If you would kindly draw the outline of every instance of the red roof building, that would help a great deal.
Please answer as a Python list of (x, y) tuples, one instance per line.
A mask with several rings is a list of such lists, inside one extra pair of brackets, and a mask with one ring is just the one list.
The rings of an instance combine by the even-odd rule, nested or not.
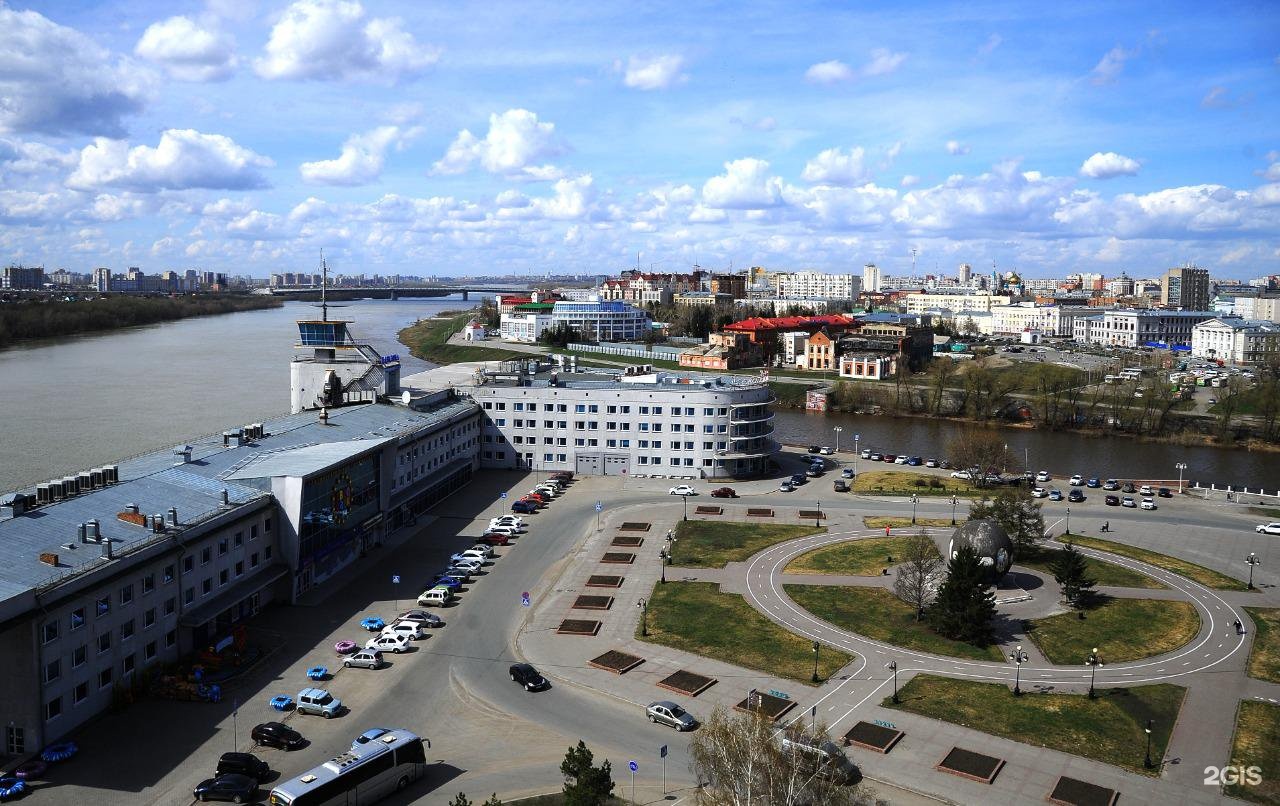
[(816, 316), (756, 317), (725, 325), (723, 330), (733, 332), (745, 333), (750, 337), (752, 342), (759, 343), (765, 337), (778, 333), (793, 331), (808, 331), (812, 333), (825, 329), (831, 334), (836, 334), (858, 326), (858, 321), (855, 317), (843, 314), (832, 314)]

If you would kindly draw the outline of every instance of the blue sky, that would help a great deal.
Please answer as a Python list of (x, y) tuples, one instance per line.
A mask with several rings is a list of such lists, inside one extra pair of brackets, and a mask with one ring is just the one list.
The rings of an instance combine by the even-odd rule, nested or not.
[(1076, 270), (1142, 276), (1191, 260), (1220, 276), (1247, 278), (1280, 271), (1280, 7), (1272, 3), (833, 3), (404, 3), (340, 0), (4, 4), (0, 2), (0, 259), (87, 271), (95, 266), (222, 270), (256, 275), (315, 268), (321, 247), (339, 272), (426, 274), (557, 272), (611, 273), (636, 262), (671, 271), (692, 265), (852, 271), (873, 260), (892, 273), (906, 273), (915, 248), (921, 271), (952, 272), (960, 261), (1052, 277)]

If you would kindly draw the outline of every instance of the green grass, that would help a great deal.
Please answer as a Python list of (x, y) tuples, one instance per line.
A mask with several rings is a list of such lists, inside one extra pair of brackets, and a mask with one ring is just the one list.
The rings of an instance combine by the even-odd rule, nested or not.
[(408, 347), (415, 357), (441, 365), (471, 361), (490, 361), (532, 357), (531, 354), (506, 349), (448, 344), (447, 339), (462, 328), (474, 315), (468, 311), (451, 317), (423, 320), (400, 331), (398, 335), (399, 340)]
[[(853, 481), (851, 487), (854, 492), (873, 493), (893, 493), (929, 495), (946, 495), (971, 496), (991, 493), (976, 488), (966, 481), (945, 476), (897, 470), (872, 470), (859, 473)], [(928, 486), (934, 481), (938, 482), (939, 486)], [(926, 486), (917, 486), (918, 481)]]
[[(1122, 566), (1086, 557), (1088, 574), (1095, 579), (1097, 585), (1106, 586), (1151, 589), (1164, 589), (1168, 587), (1150, 577)], [(1062, 550), (1056, 549), (1040, 548), (1034, 557), (1026, 558), (1019, 557), (1014, 561), (1016, 565), (1041, 571), (1051, 575), (1050, 564)]]
[(1200, 620), (1193, 605), (1180, 601), (1137, 599), (1109, 599), (1085, 611), (1085, 619), (1080, 619), (1075, 611), (1030, 621), (1029, 635), (1051, 663), (1069, 666), (1078, 666), (1084, 663), (1092, 648), (1097, 648), (1104, 663), (1113, 663), (1150, 657), (1172, 651), (1190, 642), (1200, 630)]
[(771, 382), (767, 385), (777, 399), (776, 405), (785, 408), (805, 408), (807, 391), (814, 387), (808, 384)]
[(1237, 768), (1258, 767), (1262, 781), (1252, 785), (1239, 783), (1224, 787), (1225, 795), (1257, 803), (1280, 804), (1280, 777), (1275, 772), (1280, 769), (1280, 706), (1260, 701), (1242, 700), (1238, 709), (1229, 764)]
[(1246, 590), (1246, 584), (1242, 581), (1196, 564), (1170, 556), (1103, 539), (1073, 534), (1060, 536), (1059, 541), (1071, 540), (1078, 546), (1104, 551), (1144, 562), (1188, 578), (1207, 587), (1222, 590)]
[(914, 608), (900, 600), (886, 589), (873, 587), (785, 585), (785, 591), (796, 604), (818, 617), (836, 626), (869, 638), (913, 650), (980, 661), (1003, 660), (1001, 650), (996, 646), (981, 647), (945, 638), (937, 634), (924, 622), (915, 622)]
[(825, 528), (801, 525), (769, 524), (742, 522), (680, 521), (675, 530), (676, 539), (672, 549), (671, 564), (677, 566), (719, 568), (730, 562), (744, 561), (766, 547), (800, 537), (826, 532)]
[[(801, 573), (870, 576), (879, 576), (884, 568), (900, 562), (913, 536), (903, 535), (897, 537), (861, 539), (813, 550), (793, 559), (784, 569), (784, 573)], [(893, 563), (886, 561), (889, 556), (896, 557)]]
[(1255, 514), (1270, 518), (1280, 518), (1280, 508), (1275, 508), (1251, 506), (1247, 508), (1251, 514)]
[[(719, 592), (717, 584), (706, 582), (671, 582), (655, 586), (648, 602), (648, 636), (641, 639), (808, 684), (811, 680), (814, 654), (810, 640), (785, 630), (748, 605), (742, 596)], [(855, 657), (824, 646), (819, 654), (819, 678), (826, 681)]]
[(1249, 676), (1275, 683), (1280, 683), (1280, 608), (1268, 608), (1246, 607), (1246, 611), (1254, 623), (1254, 635), (1247, 668)]
[[(912, 524), (912, 519), (908, 517), (890, 516), (863, 516), (864, 526), (875, 529), (882, 529), (887, 526), (891, 528), (915, 527), (948, 527), (952, 526), (950, 518), (932, 518), (918, 517), (916, 523)], [(968, 518), (960, 517), (956, 523), (962, 523)]]
[[(1048, 748), (1117, 766), (1136, 773), (1156, 776), (1183, 700), (1185, 688), (1169, 684), (1102, 689), (1094, 700), (1082, 694), (1030, 693), (1015, 698), (1007, 685), (946, 678), (922, 674), (915, 677), (899, 691), (901, 703), (894, 705), (891, 697), (884, 700), (883, 707), (911, 712), (1023, 743)], [(1153, 720), (1151, 754), (1157, 769), (1145, 769), (1146, 734), (1144, 730), (1148, 720)]]

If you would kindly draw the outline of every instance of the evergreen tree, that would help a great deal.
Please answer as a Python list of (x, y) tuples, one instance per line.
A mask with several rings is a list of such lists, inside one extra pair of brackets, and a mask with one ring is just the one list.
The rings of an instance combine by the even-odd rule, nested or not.
[(580, 740), (576, 747), (570, 747), (560, 767), (561, 772), (565, 776), (564, 793), (566, 806), (601, 806), (611, 797), (614, 786), (611, 775), (611, 763), (606, 760), (599, 768), (593, 765), (594, 756), (586, 746), (584, 741)]
[(929, 624), (942, 636), (982, 646), (991, 641), (991, 621), (996, 613), (994, 593), (989, 589), (986, 580), (986, 569), (980, 564), (978, 555), (972, 546), (965, 544), (959, 547), (949, 561), (947, 577), (940, 586), (928, 613)]
[(460, 792), (452, 801), (451, 799), (449, 806), (472, 806), (472, 803), (464, 793)]
[(484, 802), (483, 806), (504, 806), (503, 801), (499, 799), (494, 792), (489, 799)]
[(1041, 505), (1025, 488), (1012, 488), (999, 492), (994, 499), (983, 498), (970, 504), (969, 520), (990, 519), (998, 523), (1014, 543), (1015, 556), (1025, 559), (1033, 558), (1039, 552), (1038, 543), (1044, 536), (1044, 522)]
[(1096, 580), (1088, 576), (1087, 561), (1071, 542), (1067, 542), (1065, 546), (1051, 562), (1049, 568), (1062, 590), (1063, 597), (1073, 608), (1079, 608), (1085, 605), (1094, 594), (1093, 587)]

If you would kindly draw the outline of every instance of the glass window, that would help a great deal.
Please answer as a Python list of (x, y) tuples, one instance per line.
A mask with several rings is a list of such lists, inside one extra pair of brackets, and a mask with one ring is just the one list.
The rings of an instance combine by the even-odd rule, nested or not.
[(120, 636), (122, 641), (132, 638), (135, 632), (135, 623), (133, 619), (130, 619), (122, 624), (120, 628)]
[(235, 565), (235, 576), (238, 577), (242, 576), (244, 573), (244, 561), (238, 561)]
[[(264, 521), (264, 530), (266, 533), (270, 533), (272, 529), (272, 519), (268, 516)], [(251, 534), (251, 539), (256, 538), (256, 534)]]
[(59, 622), (56, 620), (51, 620), (42, 624), (42, 643), (47, 644), (55, 640), (59, 637)]
[(165, 644), (166, 648), (170, 648), (176, 645), (177, 641), (177, 634), (176, 630), (171, 630), (165, 634)]
[(112, 640), (112, 632), (103, 632), (97, 636), (97, 644), (98, 654), (102, 654), (110, 651)]
[(168, 616), (173, 614), (176, 610), (176, 597), (171, 597), (166, 599), (164, 604), (163, 611), (164, 615)]
[(202, 565), (208, 564), (212, 558), (212, 551), (210, 547), (205, 547), (201, 552), (201, 557), (200, 561)]
[(73, 703), (78, 704), (87, 698), (88, 694), (87, 683), (82, 682), (73, 688)]
[(58, 679), (61, 675), (61, 664), (60, 659), (55, 659), (46, 664), (44, 674), (44, 682), (49, 683)]
[(146, 629), (154, 626), (156, 619), (156, 608), (152, 608), (145, 611), (143, 618), (143, 628)]
[(119, 596), (121, 605), (126, 605), (132, 603), (134, 596), (134, 591), (132, 583), (121, 587)]
[(135, 654), (129, 654), (124, 659), (122, 663), (122, 672), (125, 676), (134, 671), (135, 665)]
[(72, 668), (77, 668), (85, 663), (87, 656), (87, 645), (80, 645), (72, 652)]
[(189, 587), (184, 590), (183, 596), (183, 600), (184, 604), (191, 604), (194, 599), (194, 587)]
[(157, 652), (157, 642), (153, 641), (146, 644), (144, 648), (144, 660), (148, 662), (155, 659)]
[(189, 555), (183, 558), (183, 571), (184, 573), (192, 571), (194, 567), (194, 557)]
[(253, 552), (250, 557), (250, 568), (256, 568), (259, 563), (259, 556), (257, 552)]
[(107, 615), (110, 611), (110, 599), (108, 596), (104, 596), (96, 600), (95, 605), (97, 617), (102, 617)]
[(227, 538), (223, 538), (218, 541), (217, 547), (219, 556), (225, 555), (229, 549), (229, 542)]
[(229, 579), (229, 569), (221, 569), (219, 576), (219, 586), (223, 586), (227, 584)]
[(113, 670), (109, 667), (100, 671), (98, 677), (98, 685), (101, 690), (111, 685), (113, 678)]
[(211, 592), (212, 586), (212, 578), (205, 578), (201, 584), (201, 591), (202, 595), (207, 595)]
[(46, 703), (46, 720), (53, 720), (62, 714), (62, 701), (61, 697), (56, 697)]
[[(233, 539), (233, 546), (237, 548), (241, 547), (244, 541), (243, 532), (236, 532)], [(256, 525), (252, 528), (256, 529)]]
[(171, 564), (165, 566), (162, 573), (162, 583), (167, 584), (173, 582), (175, 577), (175, 566)]

